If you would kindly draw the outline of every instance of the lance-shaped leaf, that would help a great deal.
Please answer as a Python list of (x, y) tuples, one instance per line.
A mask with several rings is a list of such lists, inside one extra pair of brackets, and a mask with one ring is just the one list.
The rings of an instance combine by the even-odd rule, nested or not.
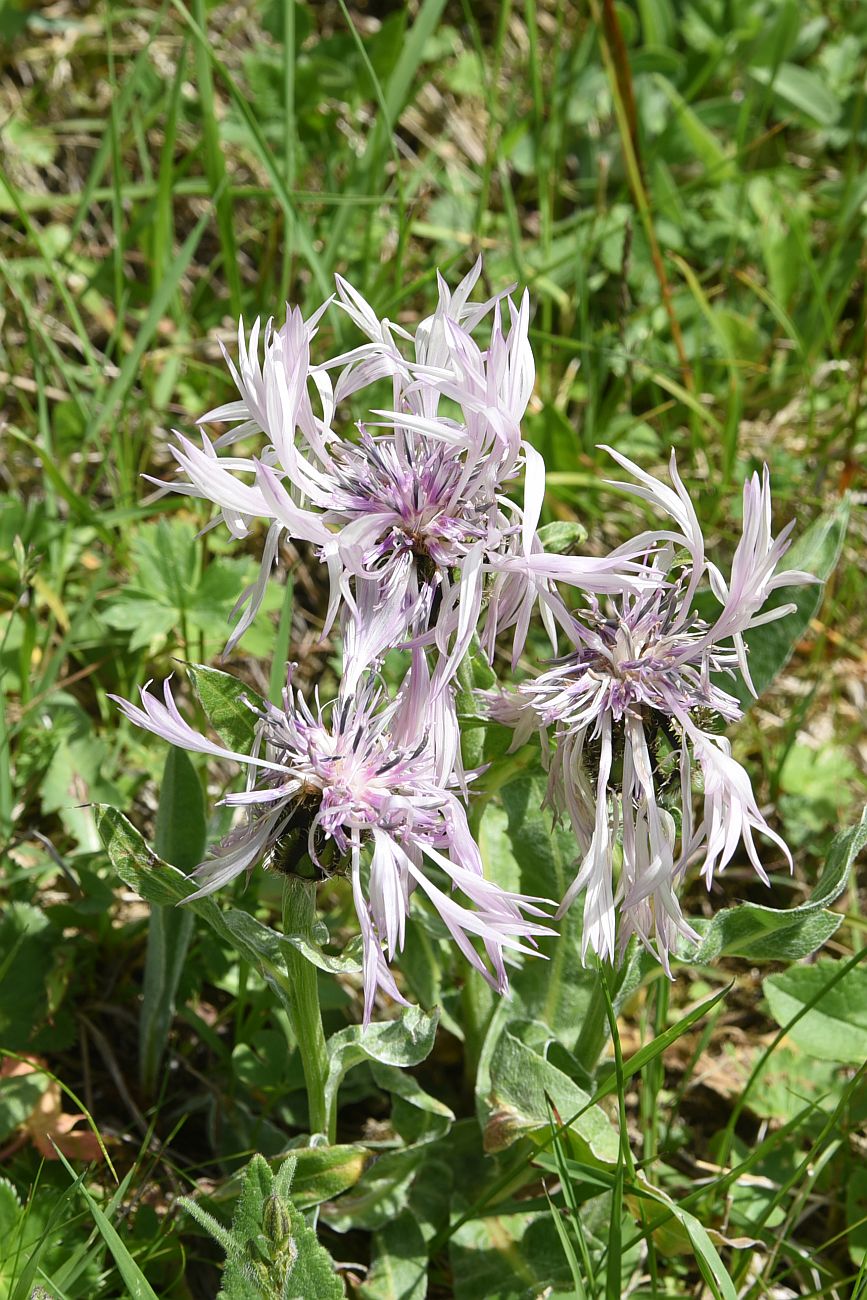
[(590, 1096), (562, 1071), (509, 1031), (500, 1035), (490, 1065), (490, 1094), (487, 1099), (488, 1117), (485, 1127), (485, 1148), (490, 1151), (499, 1151), (520, 1137), (541, 1129), (550, 1130), (552, 1104), (562, 1120), (578, 1115), (570, 1131), (583, 1150), (598, 1161), (609, 1164), (616, 1162), (618, 1154), (618, 1137), (607, 1116), (600, 1107), (592, 1105)]
[[(283, 973), (283, 955), (288, 946), (299, 951), (316, 966), (331, 973), (358, 973), (362, 965), (348, 953), (339, 957), (326, 954), (317, 943), (302, 936), (284, 936), (247, 913), (235, 908), (221, 909), (211, 895), (187, 904), (251, 963), (263, 967), (266, 971)], [(195, 892), (196, 884), (175, 868), (161, 861), (148, 847), (143, 838), (119, 811), (103, 805), (96, 808), (97, 827), (113, 866), (123, 880), (145, 900), (160, 905), (171, 905), (182, 902)]]
[(842, 915), (826, 910), (845, 889), (854, 860), (867, 844), (867, 807), (855, 828), (839, 833), (831, 846), (824, 869), (809, 899), (795, 908), (780, 910), (749, 903), (721, 910), (709, 923), (701, 920), (692, 922), (702, 935), (701, 943), (692, 951), (681, 955), (692, 964), (706, 964), (723, 955), (744, 957), (753, 961), (796, 960), (807, 956), (821, 947), (840, 925)]
[(246, 701), (259, 708), (264, 704), (256, 692), (233, 676), (202, 664), (189, 664), (187, 671), (196, 694), (210, 724), (227, 748), (241, 754), (252, 752), (256, 717)]

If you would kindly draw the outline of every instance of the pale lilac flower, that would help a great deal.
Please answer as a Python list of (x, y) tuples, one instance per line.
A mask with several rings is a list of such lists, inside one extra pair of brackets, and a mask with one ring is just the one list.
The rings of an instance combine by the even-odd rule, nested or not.
[[(306, 854), (321, 872), (347, 868), (363, 940), (364, 1020), (369, 1021), (378, 987), (399, 1002), (404, 1002), (387, 965), (403, 947), (411, 894), (417, 889), (426, 896), (464, 956), (502, 994), (508, 989), (504, 953), (533, 953), (534, 937), (551, 931), (528, 916), (544, 916), (536, 900), (504, 890), (484, 877), (481, 855), (470, 833), (465, 813), (431, 741), (427, 720), (425, 681), (413, 683), (412, 674), (395, 699), (389, 699), (377, 677), (369, 675), (327, 705), (310, 708), (300, 691), (292, 691), (291, 676), (280, 707), (268, 703), (256, 712), (256, 743), (250, 755), (233, 752), (203, 737), (182, 720), (166, 680), (162, 699), (143, 688), (140, 706), (117, 699), (128, 719), (179, 747), (239, 762), (249, 769), (246, 790), (226, 796), (224, 803), (243, 808), (246, 818), (192, 874), (202, 883), (190, 900), (208, 895), (260, 863), (291, 871), (287, 855), (294, 853), (296, 863)], [(477, 953), (471, 938), (482, 939), (490, 965)], [(435, 874), (445, 878), (447, 890), (436, 883)]]
[[(732, 756), (729, 741), (711, 729), (717, 721), (733, 721), (743, 714), (737, 699), (719, 684), (718, 677), (739, 668), (751, 686), (743, 633), (793, 610), (791, 604), (760, 613), (771, 591), (815, 580), (805, 573), (775, 571), (789, 544), (790, 525), (773, 539), (768, 470), (745, 483), (742, 536), (735, 553), (729, 582), (705, 557), (704, 542), (694, 509), (671, 457), (671, 488), (615, 452), (610, 453), (638, 478), (638, 485), (618, 484), (660, 507), (678, 526), (653, 562), (665, 583), (635, 595), (627, 594), (603, 608), (596, 602), (571, 625), (573, 652), (513, 694), (493, 701), (494, 715), (516, 726), (515, 744), (522, 743), (536, 730), (554, 733), (554, 749), (549, 755), (549, 803), (570, 817), (582, 853), (581, 869), (561, 904), (561, 914), (581, 891), (585, 891), (583, 947), (610, 959), (615, 953), (618, 912), (620, 952), (634, 933), (649, 949), (653, 942), (666, 971), (678, 938), (697, 939), (679, 907), (676, 890), (689, 862), (703, 852), (706, 884), (729, 863), (741, 840), (758, 875), (768, 883), (753, 837), (755, 831), (771, 840), (792, 866), (787, 846), (761, 815), (746, 771)], [(711, 622), (699, 618), (692, 603), (705, 576), (722, 608)], [(691, 789), (694, 763), (703, 777), (703, 815), (694, 822)], [(616, 887), (613, 868), (619, 842), (622, 865)]]
[[(282, 537), (313, 543), (329, 570), (331, 596), (326, 631), (339, 608), (363, 604), (374, 614), (378, 638), (369, 632), (360, 669), (401, 640), (438, 648), (438, 689), (451, 678), (478, 626), (489, 655), (500, 632), (514, 627), (513, 658), (520, 654), (537, 603), (553, 642), (556, 618), (564, 616), (553, 583), (565, 580), (597, 594), (640, 588), (648, 570), (639, 562), (650, 542), (642, 538), (603, 559), (544, 555), (536, 533), (546, 486), (543, 458), (521, 438), (521, 423), (534, 386), (535, 367), (529, 339), (529, 299), (506, 300), (507, 322), (499, 296), (479, 305), (467, 301), (482, 268), (479, 262), (452, 294), (440, 276), (438, 308), (412, 333), (378, 317), (357, 291), (338, 277), (337, 301), (369, 341), (317, 366), (310, 365), (310, 346), (321, 311), (306, 322), (293, 310), (280, 330), (255, 324), (247, 341), (239, 328), (239, 361), (231, 367), (240, 397), (203, 417), (238, 423), (213, 443), (203, 436), (201, 448), (181, 435), (172, 452), (182, 476), (175, 489), (214, 502), (234, 536), (245, 536), (255, 518), (269, 523), (259, 580), (238, 602), (249, 607), (228, 642), (234, 646), (258, 607)], [(392, 409), (374, 409), (351, 437), (334, 433), (335, 409), (346, 397), (384, 378), (392, 381)], [(257, 456), (220, 455), (222, 450), (253, 433), (265, 435)], [(482, 350), (469, 333), (488, 313), (493, 315), (488, 346)], [(508, 495), (523, 475), (522, 505)]]

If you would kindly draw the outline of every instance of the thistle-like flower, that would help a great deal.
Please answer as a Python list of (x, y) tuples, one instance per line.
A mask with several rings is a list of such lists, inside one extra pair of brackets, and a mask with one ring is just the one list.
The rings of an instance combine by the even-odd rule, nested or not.
[[(412, 683), (412, 673), (394, 700), (374, 675), (365, 675), (351, 692), (342, 691), (332, 703), (312, 709), (289, 680), (280, 707), (267, 703), (251, 707), (256, 715), (256, 742), (250, 755), (231, 751), (195, 731), (182, 719), (166, 680), (162, 701), (146, 688), (141, 691), (141, 707), (114, 696), (129, 720), (179, 747), (244, 764), (249, 769), (246, 790), (226, 796), (224, 803), (243, 808), (247, 817), (192, 874), (202, 884), (189, 900), (209, 894), (262, 862), (276, 870), (292, 871), (305, 857), (322, 875), (347, 868), (363, 940), (364, 1021), (371, 1018), (377, 987), (404, 1003), (387, 965), (403, 947), (411, 894), (418, 888), (428, 899), (464, 956), (501, 993), (508, 989), (504, 951), (533, 953), (534, 937), (551, 931), (530, 916), (544, 916), (539, 900), (508, 892), (485, 878), (480, 854), (469, 830), (464, 809), (443, 772), (443, 763), (433, 746), (426, 721), (425, 681)], [(490, 966), (473, 947), (472, 936), (482, 939)], [(456, 890), (466, 898), (466, 905), (453, 897)]]
[[(652, 563), (666, 581), (637, 595), (626, 594), (603, 609), (596, 600), (570, 627), (574, 650), (548, 671), (491, 704), (494, 715), (516, 726), (515, 744), (522, 743), (536, 730), (553, 733), (554, 751), (544, 750), (549, 763), (548, 802), (569, 816), (582, 852), (581, 868), (561, 904), (561, 914), (581, 891), (585, 891), (583, 946), (611, 959), (615, 952), (618, 911), (620, 951), (634, 933), (650, 949), (653, 943), (666, 972), (679, 935), (692, 940), (697, 937), (682, 915), (675, 890), (689, 862), (702, 852), (707, 885), (728, 864), (741, 840), (758, 875), (768, 883), (753, 837), (756, 831), (774, 842), (791, 867), (789, 849), (761, 815), (748, 775), (715, 726), (743, 715), (737, 699), (719, 684), (719, 676), (739, 670), (752, 690), (743, 635), (750, 629), (792, 611), (791, 604), (760, 612), (771, 591), (814, 580), (808, 573), (775, 571), (789, 544), (790, 524), (775, 540), (772, 536), (769, 477), (754, 474), (744, 487), (742, 536), (735, 553), (729, 583), (705, 557), (704, 542), (694, 509), (671, 458), (672, 488), (656, 480), (623, 456), (610, 453), (638, 479), (638, 484), (616, 484), (659, 506), (678, 526)], [(711, 621), (699, 618), (692, 605), (705, 575), (721, 609)], [(696, 763), (703, 778), (703, 815), (695, 821), (692, 809), (692, 771)], [(618, 842), (622, 864), (616, 888), (614, 874)]]
[[(283, 536), (312, 543), (329, 569), (331, 594), (326, 631), (340, 607), (363, 603), (373, 612), (380, 639), (366, 638), (367, 661), (355, 661), (359, 671), (400, 640), (439, 649), (438, 684), (449, 681), (478, 626), (489, 654), (500, 631), (514, 627), (513, 657), (519, 656), (536, 603), (554, 640), (554, 619), (563, 613), (553, 587), (561, 579), (600, 594), (640, 588), (647, 571), (637, 559), (647, 547), (643, 538), (605, 558), (545, 557), (536, 534), (546, 485), (543, 458), (521, 438), (521, 422), (532, 392), (535, 370), (529, 338), (529, 300), (506, 300), (507, 324), (499, 297), (477, 305), (467, 301), (482, 269), (479, 262), (452, 294), (440, 277), (438, 308), (411, 333), (377, 317), (363, 297), (338, 276), (338, 303), (369, 341), (316, 367), (310, 364), (310, 346), (322, 309), (307, 323), (293, 310), (280, 330), (255, 324), (247, 341), (239, 328), (239, 365), (229, 363), (240, 397), (201, 418), (237, 423), (213, 443), (203, 435), (201, 448), (180, 434), (172, 452), (182, 476), (174, 489), (215, 502), (233, 535), (245, 536), (256, 518), (269, 522), (259, 581), (240, 600), (235, 612), (248, 605), (228, 643), (234, 645), (256, 612)], [(392, 380), (392, 409), (374, 409), (358, 427), (361, 436), (338, 436), (332, 427), (337, 403), (385, 377)], [(250, 433), (265, 435), (256, 457), (218, 454)], [(493, 313), (489, 343), (483, 351), (469, 333), (488, 313)], [(522, 505), (508, 495), (524, 475)]]

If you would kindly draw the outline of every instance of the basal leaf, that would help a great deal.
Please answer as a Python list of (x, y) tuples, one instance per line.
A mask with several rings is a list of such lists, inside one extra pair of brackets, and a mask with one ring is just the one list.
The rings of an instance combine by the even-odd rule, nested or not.
[(590, 1104), (590, 1097), (562, 1071), (507, 1030), (499, 1037), (490, 1065), (490, 1094), (487, 1099), (488, 1117), (485, 1129), (485, 1145), (488, 1150), (499, 1151), (530, 1131), (550, 1128), (550, 1102), (564, 1121), (582, 1111), (570, 1131), (591, 1156), (604, 1163), (615, 1163), (618, 1155), (618, 1137), (604, 1111)]
[(815, 1003), (789, 1031), (788, 1036), (804, 1051), (820, 1059), (861, 1066), (867, 1057), (867, 968), (855, 966), (830, 988), (824, 989), (840, 964), (835, 961), (823, 959), (810, 966), (798, 966), (766, 978), (763, 987), (773, 1015), (782, 1027), (815, 998)]
[(793, 109), (822, 127), (831, 127), (838, 121), (841, 111), (841, 102), (831, 91), (818, 71), (783, 61), (776, 69), (754, 66), (749, 69), (750, 75), (763, 86), (771, 86), (774, 97), (786, 111)]
[(374, 1234), (374, 1250), (372, 1266), (359, 1293), (363, 1300), (424, 1300), (427, 1295), (428, 1258), (425, 1238), (414, 1215), (407, 1209)]

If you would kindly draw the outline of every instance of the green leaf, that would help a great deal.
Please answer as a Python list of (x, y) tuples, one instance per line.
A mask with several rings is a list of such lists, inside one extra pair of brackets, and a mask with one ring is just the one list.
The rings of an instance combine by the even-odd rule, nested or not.
[(780, 1025), (784, 1025), (812, 1001), (816, 1002), (788, 1032), (788, 1036), (803, 1050), (819, 1059), (861, 1065), (867, 1057), (867, 970), (856, 965), (829, 989), (824, 988), (840, 964), (825, 958), (808, 967), (795, 967), (767, 978), (763, 986), (772, 1014)]
[(686, 1230), (693, 1247), (699, 1268), (715, 1300), (737, 1300), (737, 1293), (731, 1278), (722, 1261), (707, 1231), (696, 1217), (672, 1202), (672, 1208), (676, 1218)]
[(427, 1293), (428, 1257), (425, 1239), (414, 1215), (409, 1211), (403, 1211), (374, 1234), (374, 1249), (372, 1266), (359, 1293), (363, 1300), (425, 1300)]
[(155, 830), (155, 850), (160, 858), (185, 872), (190, 872), (202, 861), (207, 845), (207, 817), (202, 783), (186, 751), (173, 746), (167, 752), (162, 778)]
[(378, 1087), (401, 1099), (416, 1108), (451, 1121), (455, 1119), (454, 1112), (446, 1105), (425, 1091), (414, 1076), (406, 1073), (405, 1070), (396, 1065), (384, 1063), (380, 1060), (373, 1060), (371, 1066), (374, 1079)]
[(0, 1045), (13, 1051), (26, 1047), (34, 1031), (47, 1015), (46, 980), (53, 963), (53, 946), (50, 937), (52, 927), (43, 913), (31, 905), (17, 901), (6, 904), (0, 922)]
[(384, 1152), (372, 1163), (356, 1186), (332, 1204), (323, 1207), (322, 1214), (329, 1225), (339, 1232), (363, 1230), (376, 1231), (391, 1221), (407, 1207), (415, 1179), (424, 1179), (427, 1171), (429, 1152), (434, 1149), (434, 1144), (423, 1144)]
[(735, 168), (734, 160), (728, 156), (715, 136), (669, 80), (658, 73), (654, 79), (666, 95), (675, 111), (674, 121), (697, 159), (714, 180), (725, 179), (733, 175)]
[(537, 534), (546, 552), (556, 554), (564, 553), (584, 542), (588, 535), (587, 530), (581, 523), (569, 521), (554, 521), (539, 528)]
[(331, 1109), (339, 1086), (348, 1071), (365, 1060), (402, 1068), (417, 1065), (429, 1055), (434, 1043), (439, 1016), (436, 1010), (428, 1013), (417, 1007), (408, 1007), (394, 1020), (373, 1023), (365, 1028), (354, 1024), (332, 1035), (328, 1042), (329, 1070), (325, 1088), (327, 1110)]
[(750, 76), (764, 86), (771, 86), (774, 98), (781, 102), (784, 109), (793, 109), (820, 126), (831, 127), (839, 120), (842, 104), (829, 90), (823, 78), (816, 71), (785, 62), (774, 69), (757, 66), (749, 68)]
[(541, 1296), (563, 1294), (571, 1284), (571, 1273), (550, 1214), (545, 1211), (540, 1213), (516, 1213), (492, 1215), (470, 1220), (457, 1229), (450, 1239), (450, 1256), (455, 1300), (534, 1300)]
[[(706, 965), (723, 955), (744, 957), (754, 961), (796, 960), (807, 956), (819, 949), (835, 933), (842, 921), (842, 916), (814, 909), (775, 910), (744, 902), (740, 907), (725, 910), (714, 917), (704, 932), (701, 942), (687, 958), (691, 964)], [(700, 921), (695, 928), (702, 929)]]
[(253, 747), (256, 718), (254, 713), (245, 701), (257, 709), (264, 707), (264, 702), (254, 690), (233, 676), (202, 664), (189, 664), (187, 669), (192, 685), (209, 722), (227, 748), (239, 753), (250, 753)]
[(508, 1031), (500, 1035), (490, 1065), (490, 1095), (487, 1099), (488, 1117), (485, 1129), (485, 1146), (487, 1150), (498, 1151), (510, 1145), (520, 1137), (539, 1129), (550, 1131), (549, 1099), (564, 1122), (574, 1115), (578, 1116), (569, 1132), (580, 1140), (580, 1146), (596, 1160), (610, 1164), (616, 1162), (618, 1154), (618, 1138), (604, 1110), (591, 1104), (591, 1098), (563, 1072)]
[(811, 896), (810, 905), (817, 907), (826, 907), (838, 899), (846, 887), (854, 860), (867, 845), (867, 805), (858, 824), (836, 836), (830, 848), (824, 869)]
[[(787, 664), (797, 643), (804, 634), (822, 601), (824, 584), (837, 564), (847, 529), (849, 514), (849, 498), (844, 498), (832, 513), (819, 519), (794, 543), (784, 559), (786, 569), (807, 571), (820, 579), (822, 583), (780, 590), (772, 594), (766, 609), (792, 604), (796, 607), (791, 614), (755, 629), (744, 637), (748, 646), (750, 673), (758, 696), (762, 694)], [(726, 678), (725, 688), (736, 695), (743, 707), (748, 708), (754, 698), (739, 677), (735, 683)]]
[[(175, 999), (194, 925), (194, 913), (188, 909), (153, 905), (150, 914), (141, 1014), (139, 1027), (140, 1079), (146, 1096), (154, 1093), (175, 1009)], [(207, 819), (202, 784), (187, 752), (172, 746), (167, 753), (160, 792), (155, 834), (156, 849), (162, 859), (187, 873), (203, 860), (207, 843)]]
[(854, 859), (867, 843), (867, 807), (858, 825), (838, 835), (831, 846), (824, 870), (810, 898), (798, 907), (781, 911), (747, 902), (721, 911), (709, 922), (695, 921), (696, 928), (703, 932), (701, 942), (693, 952), (683, 954), (683, 959), (695, 964), (707, 964), (722, 956), (741, 956), (753, 961), (797, 960), (814, 952), (836, 931), (842, 920), (841, 915), (825, 910), (845, 889)]
[[(339, 957), (324, 953), (317, 943), (300, 936), (284, 936), (245, 912), (233, 908), (221, 909), (213, 897), (209, 896), (186, 904), (255, 967), (260, 965), (267, 974), (284, 977), (284, 953), (288, 946), (300, 952), (318, 968), (333, 973), (358, 973), (362, 964), (352, 956), (353, 945)], [(196, 890), (196, 883), (174, 868), (163, 862), (149, 849), (142, 837), (121, 813), (105, 805), (96, 808), (97, 828), (114, 868), (125, 882), (147, 901), (161, 905), (172, 905), (186, 900)]]
[(296, 1163), (292, 1192), (293, 1202), (301, 1209), (307, 1209), (333, 1199), (348, 1189), (356, 1185), (372, 1161), (371, 1152), (363, 1146), (347, 1144), (327, 1147), (299, 1147), (293, 1153)]

